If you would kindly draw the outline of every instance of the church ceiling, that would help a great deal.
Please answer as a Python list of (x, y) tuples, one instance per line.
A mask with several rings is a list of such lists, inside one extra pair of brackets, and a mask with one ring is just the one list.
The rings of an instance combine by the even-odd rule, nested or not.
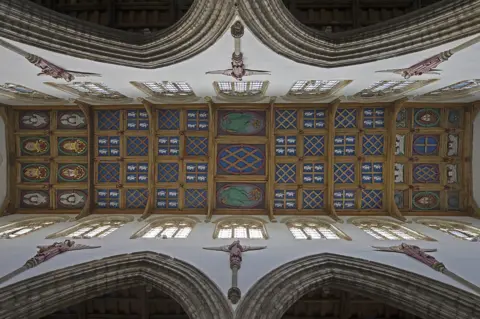
[(246, 104), (239, 107), (226, 104), (155, 105), (101, 106), (14, 107), (9, 113), (9, 121), (15, 122), (12, 135), (16, 157), (12, 188), (18, 193), (11, 195), (17, 212), (100, 213), (124, 212), (147, 215), (165, 213), (226, 214), (289, 215), (293, 214), (334, 216), (341, 215), (463, 215), (471, 206), (471, 149), (473, 106), (454, 106), (403, 104), (398, 102), (393, 104), (299, 104)]

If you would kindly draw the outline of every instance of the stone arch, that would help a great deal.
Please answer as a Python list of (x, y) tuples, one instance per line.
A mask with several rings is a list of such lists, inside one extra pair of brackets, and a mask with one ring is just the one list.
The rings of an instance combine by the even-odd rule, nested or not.
[(124, 254), (84, 263), (39, 275), (2, 288), (0, 292), (0, 318), (7, 319), (21, 318), (28, 319), (36, 319), (62, 308), (75, 304), (79, 301), (89, 299), (110, 292), (135, 286), (148, 284), (171, 297), (180, 304), (191, 319), (232, 319), (232, 310), (224, 295), (216, 285), (208, 277), (195, 267), (187, 263), (162, 254), (150, 252), (136, 252), (131, 254)]
[(270, 272), (257, 282), (247, 293), (237, 308), (235, 319), (280, 319), (289, 308), (304, 295), (325, 285), (344, 290), (355, 292), (404, 310), (425, 319), (468, 319), (480, 316), (480, 297), (444, 283), (404, 270), (378, 263), (356, 258), (327, 253), (309, 256), (285, 264)]

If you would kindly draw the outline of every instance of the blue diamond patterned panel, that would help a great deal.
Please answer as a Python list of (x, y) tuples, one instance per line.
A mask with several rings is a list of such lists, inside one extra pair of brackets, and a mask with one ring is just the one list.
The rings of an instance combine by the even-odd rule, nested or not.
[(178, 207), (178, 190), (176, 189), (157, 189), (156, 194), (156, 207), (162, 209), (177, 209)]
[(158, 137), (158, 155), (161, 156), (178, 156), (180, 153), (180, 138), (177, 136), (162, 136)]
[(356, 121), (357, 123), (357, 109), (338, 109), (336, 113), (335, 120), (335, 128), (356, 128), (357, 126)]
[(176, 182), (178, 181), (178, 177), (179, 165), (178, 163), (158, 163), (157, 170), (157, 181), (160, 182)]
[(367, 134), (363, 136), (363, 144), (362, 151), (364, 155), (383, 155), (384, 149), (384, 136), (380, 134)]
[(204, 137), (193, 137), (190, 136), (186, 137), (186, 151), (187, 155), (194, 156), (204, 156), (208, 154), (208, 138)]
[(326, 114), (325, 110), (321, 109), (319, 110), (304, 110), (303, 113), (303, 127), (306, 129), (324, 129), (326, 126)]
[(383, 163), (364, 163), (361, 168), (362, 174), (362, 183), (372, 183), (374, 184), (383, 183)]
[(355, 154), (356, 140), (356, 136), (352, 135), (337, 135), (334, 139), (334, 155), (337, 156), (354, 156)]
[(208, 172), (208, 164), (206, 163), (187, 163), (186, 166), (186, 182), (189, 183), (205, 183), (207, 182)]
[(335, 190), (333, 196), (334, 194), (333, 204), (335, 209), (339, 210), (348, 209), (354, 209), (355, 207), (355, 195), (356, 195), (354, 190)]
[(98, 139), (98, 155), (101, 156), (120, 156), (120, 137), (116, 136), (99, 136)]
[(382, 190), (362, 190), (362, 194), (361, 207), (363, 209), (381, 209), (383, 206), (383, 194)]
[(114, 189), (98, 189), (97, 192), (97, 201), (96, 203), (98, 208), (119, 208), (120, 204), (120, 193), (118, 190)]
[(127, 147), (126, 145), (127, 151), (127, 156), (147, 156), (148, 154), (148, 137), (138, 136), (127, 136)]
[(126, 182), (129, 183), (147, 183), (148, 181), (148, 163), (127, 163), (126, 166)]
[(296, 156), (296, 136), (277, 136), (275, 141), (276, 145), (276, 151), (275, 151), (277, 156)]
[(278, 129), (297, 129), (297, 111), (295, 110), (276, 110), (276, 121), (275, 128)]
[(304, 189), (303, 192), (303, 208), (306, 209), (323, 209), (324, 207), (324, 192), (320, 190), (310, 190)]
[(118, 110), (114, 111), (107, 110), (103, 110), (101, 111), (97, 111), (97, 126), (98, 130), (119, 130), (120, 128), (120, 121), (121, 111)]
[(158, 127), (161, 130), (179, 130), (180, 128), (180, 111), (178, 110), (158, 110), (158, 115), (157, 119)]
[(207, 204), (207, 190), (203, 189), (186, 189), (185, 192), (185, 208), (206, 208)]
[(413, 141), (413, 151), (415, 154), (422, 155), (438, 155), (439, 149), (439, 136), (435, 135), (415, 135)]
[(97, 178), (99, 183), (119, 183), (120, 181), (120, 164), (118, 163), (107, 163), (103, 162), (98, 164), (98, 171)]
[(204, 110), (190, 110), (188, 111), (187, 112), (187, 130), (205, 131), (208, 130), (208, 111)]
[(148, 197), (148, 190), (146, 189), (127, 189), (126, 194), (126, 204), (127, 208), (131, 209), (138, 208), (145, 208), (147, 203)]
[(355, 164), (353, 163), (335, 163), (334, 166), (334, 183), (344, 184), (348, 184), (356, 182), (355, 181)]
[(439, 164), (415, 164), (413, 167), (413, 176), (414, 182), (419, 183), (439, 183), (440, 181), (440, 169)]
[(297, 196), (297, 191), (295, 190), (275, 190), (274, 199), (274, 205), (275, 209), (293, 209), (297, 208), (296, 200)]
[(369, 128), (384, 128), (385, 126), (385, 109), (383, 108), (366, 108), (364, 109), (363, 110), (363, 127), (368, 129)]
[(127, 130), (147, 130), (149, 129), (149, 125), (148, 114), (145, 110), (128, 110), (127, 113)]
[(228, 145), (218, 144), (217, 167), (217, 173), (224, 175), (230, 174), (239, 175), (261, 175), (265, 174), (265, 145)]
[(296, 181), (296, 164), (292, 163), (277, 163), (276, 166), (276, 177), (275, 179), (276, 183), (295, 183)]
[(324, 182), (324, 164), (322, 163), (304, 163), (303, 166), (303, 181), (304, 183), (308, 183), (323, 184)]
[(324, 136), (304, 136), (304, 156), (323, 156), (325, 151), (325, 140)]

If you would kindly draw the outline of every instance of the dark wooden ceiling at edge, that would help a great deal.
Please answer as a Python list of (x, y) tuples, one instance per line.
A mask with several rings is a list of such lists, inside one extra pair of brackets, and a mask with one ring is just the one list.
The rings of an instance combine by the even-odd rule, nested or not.
[[(188, 11), (194, 0), (30, 0), (33, 2), (55, 11), (65, 14), (78, 19), (87, 21), (116, 29), (132, 32), (155, 32), (169, 27), (179, 20)], [(299, 21), (308, 26), (325, 32), (340, 32), (360, 28), (398, 17), (440, 1), (441, 0), (283, 0), (287, 8)]]

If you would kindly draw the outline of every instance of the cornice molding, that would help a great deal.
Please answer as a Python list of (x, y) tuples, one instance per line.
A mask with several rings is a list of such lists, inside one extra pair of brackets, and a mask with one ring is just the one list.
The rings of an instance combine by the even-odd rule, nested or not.
[(311, 29), (299, 22), (287, 9), (281, 0), (196, 0), (182, 19), (168, 29), (148, 35), (137, 34), (108, 28), (72, 18), (24, 0), (5, 0), (0, 3), (0, 35), (9, 39), (59, 53), (101, 62), (148, 69), (164, 67), (183, 61), (202, 52), (215, 43), (220, 36), (227, 32), (236, 14), (235, 1), (238, 5), (238, 13), (249, 30), (268, 47), (277, 53), (297, 62), (327, 68), (344, 66), (375, 61), (427, 49), (472, 35), (480, 32), (480, 0), (446, 0), (403, 16), (369, 27), (345, 32), (330, 34)]

